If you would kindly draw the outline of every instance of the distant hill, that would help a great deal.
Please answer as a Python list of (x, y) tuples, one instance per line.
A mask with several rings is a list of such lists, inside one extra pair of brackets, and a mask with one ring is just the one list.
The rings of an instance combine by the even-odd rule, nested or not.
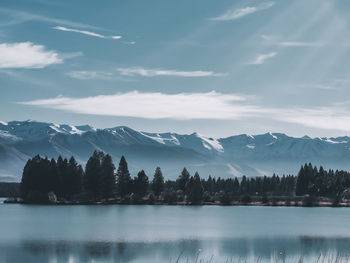
[(243, 174), (250, 176), (270, 175), (275, 172), (281, 174), (296, 173), (302, 163), (311, 162), (316, 165), (323, 165), (327, 168), (340, 169), (350, 169), (350, 137), (324, 138), (311, 138), (307, 136), (296, 138), (279, 133), (269, 133), (258, 135), (237, 135), (225, 138), (209, 138), (196, 133), (185, 135), (173, 133), (152, 133), (137, 131), (125, 126), (103, 129), (96, 129), (88, 125), (76, 126), (30, 121), (13, 121), (8, 123), (0, 122), (0, 181), (20, 181), (23, 167), (27, 159), (37, 154), (56, 158), (60, 155), (67, 157), (74, 155), (79, 162), (84, 164), (95, 149), (111, 154), (116, 165), (118, 164), (121, 155), (125, 155), (133, 176), (139, 169), (144, 169), (151, 176), (156, 166), (160, 166), (166, 178), (176, 178), (185, 165), (193, 173), (197, 170), (203, 178), (210, 174), (217, 177), (242, 176)]

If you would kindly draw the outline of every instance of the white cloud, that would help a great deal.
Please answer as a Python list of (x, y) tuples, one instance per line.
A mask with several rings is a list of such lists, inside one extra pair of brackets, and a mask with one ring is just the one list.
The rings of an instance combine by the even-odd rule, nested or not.
[(97, 71), (70, 71), (72, 72), (68, 72), (67, 75), (73, 78), (84, 80), (99, 79), (103, 79), (103, 80), (111, 78), (113, 74), (109, 72)]
[(273, 2), (265, 2), (267, 3), (263, 3), (257, 6), (247, 7), (231, 10), (229, 10), (223, 14), (217, 17), (212, 18), (212, 20), (223, 21), (233, 20), (238, 19), (247, 15), (260, 11), (270, 8), (276, 4)]
[(274, 119), (281, 121), (286, 122), (297, 124), (307, 127), (323, 129), (327, 130), (350, 131), (350, 109), (345, 107), (341, 107), (336, 105), (332, 105), (328, 107), (305, 108), (295, 109), (285, 109), (275, 115)]
[(251, 62), (247, 64), (258, 65), (263, 64), (265, 61), (266, 60), (273, 57), (277, 55), (277, 53), (275, 52), (269, 52), (271, 53), (264, 54), (260, 54)]
[(260, 36), (264, 42), (268, 44), (273, 45), (284, 47), (317, 47), (322, 46), (326, 43), (319, 42), (317, 41), (313, 42), (297, 41), (281, 41), (279, 37), (275, 36), (261, 34)]
[(276, 44), (280, 46), (291, 47), (310, 47), (321, 46), (322, 44), (323, 43), (315, 42), (302, 42), (292, 41), (290, 42), (279, 42)]
[(129, 45), (134, 45), (137, 43), (134, 41), (125, 41), (122, 43)]
[(73, 32), (82, 34), (94, 37), (105, 39), (120, 39), (123, 37), (118, 35), (112, 36), (107, 36), (97, 33), (89, 31), (83, 30), (81, 30), (70, 28), (65, 27), (61, 26), (56, 26), (52, 28), (60, 31)]
[(50, 51), (46, 50), (44, 46), (40, 45), (36, 45), (30, 42), (23, 42), (19, 43), (6, 43), (0, 44), (0, 68), (43, 68), (50, 65), (55, 64), (63, 63), (63, 59), (59, 57), (58, 53), (54, 51)]
[(44, 16), (28, 12), (17, 10), (5, 8), (0, 8), (0, 12), (4, 14), (5, 15), (12, 17), (13, 19), (4, 23), (4, 22), (0, 24), (0, 25), (4, 26), (18, 24), (29, 21), (37, 21), (64, 25), (69, 26), (75, 27), (92, 29), (96, 30), (101, 28), (93, 26), (68, 20), (51, 17)]
[(113, 116), (135, 117), (151, 119), (160, 119), (164, 118), (177, 119), (235, 119), (244, 115), (246, 116), (256, 111), (254, 107), (240, 105), (236, 107), (232, 102), (241, 102), (245, 100), (245, 97), (233, 94), (221, 94), (214, 91), (206, 93), (183, 93), (175, 94), (153, 93), (141, 93), (134, 91), (135, 92), (121, 93), (110, 95), (103, 95), (94, 97), (78, 98), (74, 98), (60, 97), (56, 98), (23, 102), (20, 104), (31, 105), (69, 111), (76, 113)]
[(246, 119), (265, 120), (267, 119), (287, 123), (291, 123), (301, 125), (307, 127), (329, 130), (350, 131), (350, 102), (348, 101), (342, 103), (332, 104), (327, 106), (303, 108), (291, 107), (276, 108), (257, 105), (248, 96), (233, 94), (224, 94), (213, 91), (205, 93), (188, 93), (168, 94), (156, 92), (152, 93), (142, 93), (135, 91), (134, 92), (120, 93), (112, 95), (102, 95), (93, 97), (77, 98), (61, 97), (23, 102), (18, 102), (22, 104), (67, 111), (80, 114), (111, 116), (132, 117), (151, 119), (178, 119), (182, 120), (201, 119), (232, 120)]
[(336, 87), (330, 85), (322, 84), (304, 84), (300, 85), (297, 85), (297, 87), (304, 88), (309, 88), (321, 90), (336, 90)]
[(146, 77), (165, 76), (169, 76), (190, 77), (200, 77), (219, 76), (223, 76), (226, 74), (219, 73), (215, 73), (211, 71), (180, 71), (176, 70), (158, 69), (149, 69), (138, 67), (132, 67), (130, 68), (118, 68), (117, 70), (121, 75), (128, 76), (137, 76), (135, 75)]

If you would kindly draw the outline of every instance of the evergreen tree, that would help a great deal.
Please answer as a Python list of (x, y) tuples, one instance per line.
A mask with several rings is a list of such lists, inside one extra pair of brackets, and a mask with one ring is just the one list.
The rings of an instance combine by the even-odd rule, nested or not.
[(102, 157), (101, 166), (100, 190), (101, 194), (104, 198), (107, 198), (113, 196), (113, 192), (115, 189), (115, 174), (114, 176), (115, 167), (113, 163), (112, 158), (109, 154), (107, 154)]
[(64, 173), (62, 177), (62, 186), (64, 194), (64, 197), (70, 199), (72, 195), (78, 194), (81, 189), (81, 186), (83, 174), (83, 171), (80, 165), (78, 165), (74, 157), (72, 155), (67, 164), (66, 159), (65, 159), (63, 163), (64, 167), (63, 169)]
[(126, 160), (124, 156), (122, 156), (120, 160), (119, 165), (116, 176), (117, 178), (117, 185), (118, 191), (121, 197), (123, 197), (126, 195), (131, 193), (132, 187), (132, 182), (128, 168), (128, 166)]
[(157, 196), (159, 196), (162, 191), (163, 191), (164, 187), (164, 178), (161, 171), (160, 167), (157, 167), (155, 171), (154, 177), (152, 181), (152, 189), (153, 193)]
[(55, 193), (57, 197), (60, 191), (60, 179), (58, 174), (58, 170), (56, 160), (52, 158), (50, 162), (50, 170), (48, 176), (50, 177), (51, 187), (50, 187), (54, 193)]
[(57, 169), (58, 183), (58, 190), (57, 195), (61, 197), (66, 197), (66, 189), (65, 185), (68, 180), (66, 179), (67, 177), (67, 171), (68, 163), (67, 159), (63, 159), (61, 155), (60, 155), (57, 160), (57, 166), (56, 164)]
[(239, 182), (237, 178), (238, 177), (235, 177), (232, 190), (234, 195), (237, 195), (239, 190)]
[(186, 185), (190, 178), (190, 175), (186, 168), (183, 168), (182, 172), (181, 173), (176, 181), (178, 191), (179, 190), (183, 190), (181, 191), (185, 192)]
[(101, 152), (94, 151), (93, 155), (90, 157), (86, 164), (85, 171), (84, 182), (85, 188), (89, 195), (91, 195), (95, 200), (98, 196), (99, 190), (100, 177), (101, 171), (101, 163), (100, 158), (102, 154)]
[(240, 185), (239, 192), (241, 195), (246, 194), (247, 194), (248, 190), (248, 186), (247, 177), (244, 175), (242, 178)]
[(304, 195), (308, 193), (308, 187), (309, 181), (308, 168), (306, 164), (303, 166), (302, 166), (297, 176), (297, 178), (295, 194), (298, 196)]
[(200, 204), (202, 201), (204, 189), (203, 188), (199, 174), (196, 172), (194, 176), (190, 178), (190, 179), (187, 184), (186, 189), (188, 201), (193, 204)]
[(134, 193), (141, 197), (145, 196), (147, 192), (149, 185), (149, 180), (147, 176), (144, 171), (145, 170), (141, 170), (134, 179)]
[(43, 202), (47, 201), (47, 193), (53, 191), (53, 186), (49, 174), (51, 166), (50, 161), (46, 158), (42, 158), (38, 155), (28, 161), (25, 166), (23, 172), (21, 183), (21, 194), (25, 201), (34, 202)]

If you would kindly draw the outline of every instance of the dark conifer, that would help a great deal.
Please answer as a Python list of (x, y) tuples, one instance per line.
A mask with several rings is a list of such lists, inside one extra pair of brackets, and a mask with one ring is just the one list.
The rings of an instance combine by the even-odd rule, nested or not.
[(200, 177), (197, 171), (194, 176), (190, 178), (190, 179), (187, 184), (186, 189), (188, 201), (193, 204), (199, 204), (202, 202), (203, 194), (204, 191), (202, 186)]
[(164, 189), (164, 178), (161, 171), (160, 167), (157, 167), (155, 171), (154, 177), (152, 181), (152, 189), (153, 193), (157, 196), (161, 195), (160, 194)]
[(95, 200), (98, 196), (99, 190), (100, 177), (101, 169), (101, 164), (100, 159), (101, 153), (94, 151), (93, 155), (90, 157), (86, 164), (84, 180), (84, 184), (85, 188), (89, 195), (93, 197)]
[(146, 195), (149, 185), (149, 180), (147, 176), (144, 171), (145, 170), (141, 170), (134, 179), (134, 183), (133, 185), (135, 195), (136, 193), (139, 197), (143, 197)]
[(186, 168), (183, 168), (182, 172), (181, 173), (176, 181), (177, 186), (177, 190), (183, 190), (181, 191), (185, 192), (186, 185), (190, 178), (190, 175)]
[(123, 197), (128, 194), (130, 194), (132, 189), (132, 179), (131, 179), (126, 160), (124, 156), (122, 156), (120, 160), (117, 172), (116, 177), (118, 192), (121, 197)]
[(107, 198), (112, 197), (115, 189), (115, 174), (114, 176), (115, 167), (113, 163), (112, 158), (109, 154), (107, 154), (102, 157), (101, 166), (100, 190), (101, 196), (105, 198)]

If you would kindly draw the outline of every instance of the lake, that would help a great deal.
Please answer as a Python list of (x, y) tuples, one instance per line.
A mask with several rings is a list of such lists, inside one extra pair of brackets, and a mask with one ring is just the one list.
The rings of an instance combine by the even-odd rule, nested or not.
[(202, 206), (198, 207), (182, 206), (132, 206), (128, 205), (92, 206), (60, 206), (0, 204), (0, 262), (149, 262), (191, 262), (279, 262), (297, 262), (301, 256), (305, 262), (315, 262), (321, 258), (326, 257), (335, 261), (337, 256), (345, 259), (350, 251), (350, 208), (262, 207), (243, 207)]

